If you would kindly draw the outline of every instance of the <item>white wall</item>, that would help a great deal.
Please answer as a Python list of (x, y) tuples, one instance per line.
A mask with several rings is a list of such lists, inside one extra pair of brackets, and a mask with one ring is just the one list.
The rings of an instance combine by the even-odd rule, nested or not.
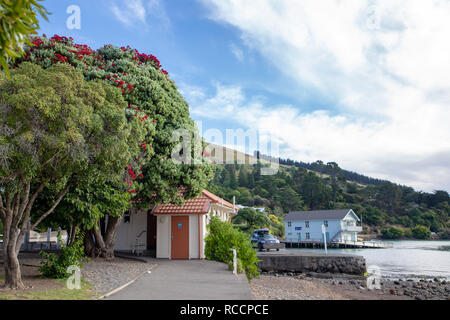
[(157, 241), (156, 258), (170, 258), (171, 252), (170, 253), (171, 235), (171, 215), (156, 215), (157, 219)]
[(198, 237), (199, 233), (198, 222), (198, 215), (190, 215), (189, 218), (189, 258), (192, 259), (198, 259), (199, 257), (199, 239)]
[(213, 203), (210, 209), (210, 215), (213, 216), (218, 217), (221, 221), (226, 222), (228, 221), (230, 216), (233, 212), (234, 211), (230, 208), (223, 206), (219, 204)]
[(206, 215), (202, 215), (202, 223), (201, 228), (202, 226), (202, 258), (205, 258), (205, 242), (204, 240), (208, 233), (207, 230), (207, 226), (209, 219), (208, 214), (204, 214)]
[[(306, 221), (300, 220), (292, 220), (291, 223), (291, 227), (288, 227), (288, 221), (285, 222), (285, 231), (286, 241), (291, 242), (297, 242), (299, 233), (301, 236), (301, 241), (323, 241), (322, 226), (325, 220), (309, 220), (309, 228), (306, 227)], [(325, 231), (329, 233), (329, 239), (327, 241), (331, 240), (341, 229), (341, 220), (328, 220), (328, 226)], [(310, 240), (306, 238), (308, 232), (310, 236)], [(295, 230), (296, 227), (301, 227), (301, 230)]]
[[(130, 223), (124, 223), (123, 218), (118, 228), (116, 235), (115, 246), (115, 250), (124, 251), (131, 251), (133, 247), (136, 242), (136, 238), (142, 231), (147, 230), (147, 210), (141, 210), (131, 209), (130, 219)], [(147, 243), (147, 236), (145, 232), (139, 239), (139, 244), (145, 245), (145, 250)], [(137, 214), (134, 212), (138, 212)]]

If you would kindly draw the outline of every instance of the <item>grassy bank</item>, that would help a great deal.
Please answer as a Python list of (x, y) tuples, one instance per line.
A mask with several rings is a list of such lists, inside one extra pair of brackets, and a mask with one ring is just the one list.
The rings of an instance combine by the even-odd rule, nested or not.
[[(81, 281), (81, 289), (77, 290), (76, 289), (72, 290), (68, 289), (65, 284), (66, 280), (62, 280), (48, 279), (49, 283), (54, 287), (56, 283), (57, 288), (46, 290), (20, 290), (14, 291), (4, 290), (0, 290), (0, 300), (91, 300), (95, 298), (95, 294), (93, 288), (91, 284), (84, 280)], [(3, 281), (5, 277), (0, 277), (0, 280)]]

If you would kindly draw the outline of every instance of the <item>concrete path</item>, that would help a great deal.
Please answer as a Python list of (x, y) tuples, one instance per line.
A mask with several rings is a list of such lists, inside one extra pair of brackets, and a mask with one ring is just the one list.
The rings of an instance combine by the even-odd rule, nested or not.
[(198, 260), (173, 260), (147, 259), (149, 263), (158, 265), (151, 272), (146, 274), (124, 289), (108, 297), (109, 300), (252, 300), (252, 296), (248, 282), (244, 274), (235, 276), (228, 269), (227, 264), (212, 261)]

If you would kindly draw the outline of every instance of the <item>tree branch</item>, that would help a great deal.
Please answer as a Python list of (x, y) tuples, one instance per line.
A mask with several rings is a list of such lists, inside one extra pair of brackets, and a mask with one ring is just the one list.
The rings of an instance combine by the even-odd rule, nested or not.
[(6, 209), (3, 204), (3, 199), (1, 193), (0, 196), (0, 217), (1, 219), (5, 219), (6, 215)]
[(44, 219), (50, 214), (51, 214), (60, 202), (65, 195), (66, 195), (70, 188), (71, 184), (70, 182), (69, 182), (66, 187), (59, 195), (57, 199), (51, 208), (45, 213), (32, 225), (30, 229), (32, 230), (33, 229)]
[[(39, 186), (38, 188), (31, 197), (27, 204), (25, 214), (25, 216), (23, 220), (22, 227), (21, 229), (25, 229), (30, 217), (32, 207), (36, 199), (41, 192), (42, 192), (45, 185), (45, 184), (43, 181)], [(27, 233), (30, 230), (26, 230)]]

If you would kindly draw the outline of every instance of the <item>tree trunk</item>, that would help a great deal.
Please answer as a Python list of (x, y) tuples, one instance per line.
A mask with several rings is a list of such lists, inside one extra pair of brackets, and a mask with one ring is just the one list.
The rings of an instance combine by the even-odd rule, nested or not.
[(100, 223), (95, 227), (91, 230), (86, 233), (85, 244), (85, 251), (86, 255), (95, 258), (100, 257), (109, 260), (115, 259), (114, 258), (115, 235), (120, 223), (122, 217), (114, 217), (108, 216), (108, 220), (106, 225), (106, 229), (104, 232), (104, 237), (102, 234), (102, 230), (100, 230)]
[(74, 244), (78, 230), (78, 226), (74, 225), (72, 225), (70, 229), (69, 242), (68, 240), (67, 246), (70, 247)]
[(10, 289), (23, 289), (25, 288), (22, 282), (21, 275), (20, 266), (16, 249), (16, 245), (17, 231), (13, 232), (8, 232), (8, 235), (4, 237), (3, 241), (3, 253), (5, 276), (5, 282), (4, 287)]
[(5, 195), (5, 202), (0, 192), (0, 217), (3, 223), (3, 254), (5, 274), (5, 288), (14, 289), (23, 289), (24, 287), (21, 277), (20, 265), (18, 257), (22, 243), (26, 234), (33, 229), (44, 219), (53, 212), (55, 208), (68, 191), (70, 186), (70, 182), (66, 185), (65, 189), (61, 191), (50, 209), (44, 213), (32, 224), (30, 224), (31, 211), (34, 203), (39, 194), (43, 191), (45, 185), (43, 181), (34, 193), (30, 196), (31, 180), (26, 181), (22, 175), (18, 190), (6, 190)]
[(13, 254), (3, 258), (5, 259), (4, 263), (5, 275), (5, 285), (4, 283), (5, 288), (12, 289), (23, 289), (25, 288), (22, 282), (21, 275), (20, 267), (18, 257)]

